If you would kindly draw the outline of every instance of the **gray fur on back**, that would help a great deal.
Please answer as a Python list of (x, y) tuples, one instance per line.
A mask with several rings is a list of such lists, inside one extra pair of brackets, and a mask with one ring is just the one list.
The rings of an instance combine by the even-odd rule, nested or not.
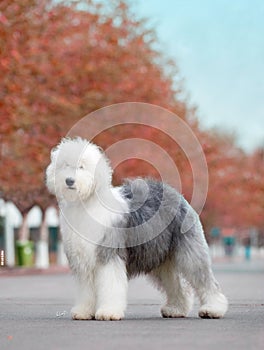
[(106, 232), (105, 239), (97, 249), (97, 257), (100, 263), (106, 263), (117, 255), (121, 257), (126, 263), (128, 276), (134, 276), (143, 273), (148, 273), (152, 270), (158, 267), (168, 259), (172, 259), (180, 250), (182, 245), (186, 247), (193, 238), (195, 231), (192, 227), (187, 233), (181, 233), (181, 226), (188, 210), (191, 215), (197, 215), (183, 197), (174, 189), (168, 185), (154, 180), (146, 179), (126, 180), (121, 190), (122, 195), (129, 205), (129, 213), (125, 214), (123, 221), (118, 224), (119, 228), (112, 228), (112, 230), (117, 232), (116, 236), (121, 243), (122, 240), (121, 248), (107, 248), (108, 234), (113, 236), (113, 232)]

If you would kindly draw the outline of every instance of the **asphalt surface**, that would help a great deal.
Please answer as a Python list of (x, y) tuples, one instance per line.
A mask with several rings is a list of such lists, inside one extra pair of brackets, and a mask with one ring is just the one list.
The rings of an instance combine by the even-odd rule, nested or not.
[(264, 261), (249, 263), (232, 263), (218, 264), (214, 266), (216, 276), (229, 300), (230, 308), (224, 319), (216, 320), (199, 319), (197, 315), (198, 311), (197, 303), (189, 317), (184, 319), (162, 319), (159, 310), (162, 299), (161, 295), (142, 278), (131, 281), (129, 288), (129, 303), (125, 320), (119, 321), (72, 321), (70, 317), (70, 311), (75, 290), (72, 278), (68, 273), (39, 274), (41, 275), (27, 274), (20, 276), (5, 275), (0, 275), (0, 350), (48, 350), (89, 349), (192, 349), (264, 349)]

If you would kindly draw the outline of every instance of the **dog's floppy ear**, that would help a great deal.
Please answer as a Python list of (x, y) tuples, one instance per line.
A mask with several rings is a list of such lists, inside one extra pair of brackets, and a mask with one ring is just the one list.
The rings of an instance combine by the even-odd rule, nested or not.
[(52, 148), (50, 153), (50, 157), (51, 161), (46, 170), (45, 175), (45, 182), (48, 189), (50, 193), (55, 195), (55, 173), (56, 163), (56, 159), (58, 155), (59, 149), (57, 145), (56, 147)]
[(50, 158), (52, 162), (56, 157), (57, 156), (59, 151), (59, 147), (57, 146), (56, 146), (52, 148), (50, 154)]

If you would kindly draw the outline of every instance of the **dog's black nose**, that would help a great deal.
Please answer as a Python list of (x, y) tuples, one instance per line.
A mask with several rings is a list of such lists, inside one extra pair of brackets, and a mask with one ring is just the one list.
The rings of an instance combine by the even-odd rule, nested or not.
[(65, 183), (66, 181), (67, 186), (71, 187), (71, 185), (72, 187), (75, 181), (73, 178), (66, 178)]

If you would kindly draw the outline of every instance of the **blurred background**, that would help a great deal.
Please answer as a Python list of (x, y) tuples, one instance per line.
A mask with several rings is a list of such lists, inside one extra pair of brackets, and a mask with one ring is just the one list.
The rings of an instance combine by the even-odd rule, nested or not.
[[(176, 114), (191, 127), (203, 149), (209, 170), (209, 188), (207, 198), (201, 217), (213, 259), (219, 261), (227, 259), (251, 261), (264, 258), (264, 113), (263, 104), (264, 82), (264, 5), (262, 1), (192, 0), (101, 1), (19, 0), (1, 0), (0, 5), (0, 155), (0, 235), (1, 267), (34, 266), (43, 269), (53, 265), (66, 266), (66, 261), (62, 249), (55, 198), (49, 195), (45, 187), (44, 173), (49, 161), (49, 152), (77, 121), (89, 113), (106, 106), (122, 102), (145, 102), (163, 107)], [(155, 128), (128, 126), (115, 127), (97, 136), (95, 141), (105, 149), (119, 140), (136, 137), (154, 142), (167, 151), (177, 166), (182, 180), (182, 192), (187, 199), (191, 200), (193, 184), (190, 164), (179, 146)], [(150, 164), (141, 160), (130, 159), (117, 166), (114, 183), (118, 185), (125, 176), (159, 176)]]

